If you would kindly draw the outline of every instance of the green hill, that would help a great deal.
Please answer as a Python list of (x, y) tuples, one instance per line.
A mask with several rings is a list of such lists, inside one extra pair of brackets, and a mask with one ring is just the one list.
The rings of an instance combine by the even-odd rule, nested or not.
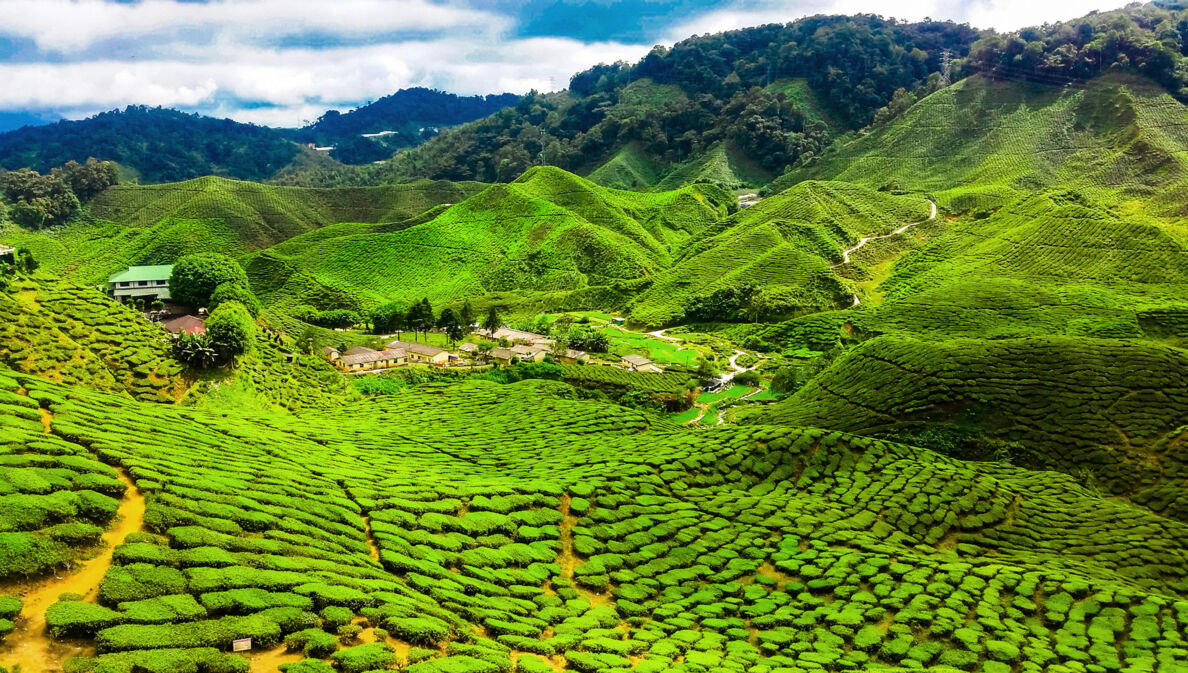
[(188, 253), (214, 251), (237, 256), (279, 243), (302, 233), (344, 222), (386, 223), (405, 220), (445, 203), (457, 203), (480, 191), (485, 186), (474, 183), (420, 182), (382, 187), (317, 189), (275, 186), (210, 177), (178, 183), (155, 185), (119, 185), (103, 191), (90, 206), (93, 221), (77, 220), (62, 227), (36, 233), (10, 226), (0, 237), (6, 242), (31, 248), (46, 268), (83, 282), (102, 282), (112, 273), (132, 264), (169, 263)]
[(1159, 213), (1182, 214), (1182, 188), (1188, 174), (1183, 160), (1188, 144), (1182, 121), (1188, 109), (1151, 80), (1120, 72), (1096, 78), (1082, 87), (1061, 87), (973, 76), (937, 92), (911, 107), (903, 116), (835, 148), (820, 160), (785, 174), (768, 188), (774, 192), (807, 178), (845, 180), (877, 187), (886, 185), (934, 193), (940, 204), (960, 212), (999, 207), (1037, 188), (1060, 186), (1117, 191), (1124, 198), (1144, 198), (1147, 208)]
[(657, 184), (660, 180), (654, 160), (645, 154), (637, 143), (630, 143), (621, 149), (605, 162), (601, 164), (585, 177), (591, 181), (599, 185), (616, 189), (646, 191)]
[[(495, 185), (424, 222), (390, 227), (338, 227), (297, 237), (250, 258), (246, 263), (263, 285), (272, 289), (294, 283), (306, 288), (322, 286), (350, 294), (365, 305), (397, 299), (411, 301), (427, 296), (435, 302), (459, 300), (489, 293), (567, 292), (641, 278), (670, 265), (674, 250), (724, 214), (731, 197), (722, 190), (703, 185), (659, 194), (639, 194), (603, 188), (556, 168), (534, 168), (511, 184)], [(264, 279), (264, 268), (282, 274), (280, 278)]]
[(680, 317), (683, 304), (694, 296), (705, 295), (722, 288), (750, 284), (766, 288), (797, 312), (844, 306), (852, 302), (852, 294), (831, 267), (841, 261), (842, 249), (866, 235), (884, 233), (905, 224), (927, 218), (930, 210), (927, 200), (919, 196), (898, 196), (844, 183), (818, 182), (805, 182), (742, 210), (725, 221), (706, 230), (699, 239), (687, 246), (673, 266), (656, 276), (652, 284), (630, 307), (632, 318), (646, 324), (668, 324)]
[(677, 188), (684, 185), (703, 182), (717, 184), (730, 188), (756, 187), (770, 182), (773, 176), (771, 172), (748, 157), (735, 143), (726, 141), (716, 145), (703, 154), (676, 166), (655, 187), (660, 190)]

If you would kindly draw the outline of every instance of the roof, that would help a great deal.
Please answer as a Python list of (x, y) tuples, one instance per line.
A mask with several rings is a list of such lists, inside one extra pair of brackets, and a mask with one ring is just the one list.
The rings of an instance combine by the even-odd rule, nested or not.
[(490, 355), (496, 359), (509, 360), (517, 355), (517, 354), (510, 349), (504, 348), (495, 348), (490, 351)]
[(204, 319), (191, 315), (185, 315), (163, 322), (162, 327), (168, 331), (175, 334), (182, 333), (205, 333)]
[(121, 282), (131, 282), (157, 280), (163, 280), (167, 281), (171, 276), (173, 265), (156, 265), (154, 266), (133, 266), (123, 271), (113, 275), (109, 278), (108, 282), (112, 283)]
[(15, 248), (8, 246), (4, 245), (0, 245), (0, 255), (6, 255), (15, 253)]
[(517, 354), (534, 354), (541, 351), (542, 349), (538, 347), (525, 345), (518, 345), (509, 349), (513, 352)]
[(329, 355), (334, 353), (338, 353), (337, 349), (329, 346), (325, 346), (321, 348), (321, 352), (325, 355)]
[(364, 348), (360, 350), (368, 352), (359, 352), (352, 355), (346, 355), (341, 358), (341, 362), (345, 365), (363, 364), (373, 362), (389, 360), (398, 360), (406, 357), (407, 353), (402, 349), (388, 349), (381, 351), (376, 351)]
[(547, 336), (535, 333), (503, 327), (496, 330), (493, 336), (496, 339), (507, 339), (510, 341), (522, 340), (527, 341), (549, 340)]
[(350, 356), (362, 354), (367, 353), (373, 353), (378, 352), (373, 349), (361, 346), (356, 346), (346, 350), (343, 354), (343, 356)]
[(566, 349), (564, 357), (576, 360), (587, 357), (587, 353), (583, 351), (571, 349)]
[(652, 364), (652, 361), (641, 355), (635, 354), (625, 356), (621, 356), (623, 361), (638, 367), (639, 366), (644, 366)]
[(463, 352), (469, 352), (467, 353), (477, 352), (478, 348), (478, 344), (468, 342), (460, 345), (459, 350)]
[(394, 348), (403, 349), (411, 353), (432, 357), (444, 353), (449, 352), (445, 349), (429, 345), (412, 342), (406, 342), (397, 340), (387, 344), (387, 348)]

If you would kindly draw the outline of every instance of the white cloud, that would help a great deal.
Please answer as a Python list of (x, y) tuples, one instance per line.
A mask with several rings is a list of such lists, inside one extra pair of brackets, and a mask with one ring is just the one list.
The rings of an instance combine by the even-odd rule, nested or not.
[(507, 17), (458, 6), (444, 5), (421, 0), (329, 0), (214, 0), (210, 2), (180, 2), (176, 0), (145, 0), (135, 3), (114, 3), (103, 0), (3, 0), (3, 20), (0, 24), (0, 32), (33, 40), (43, 50), (70, 53), (106, 39), (129, 39), (155, 34), (176, 34), (180, 31), (191, 31), (224, 36), (233, 35), (244, 41), (254, 41), (310, 32), (352, 37), (404, 31), (470, 30), (487, 33), (508, 28)]
[[(318, 116), (327, 109), (349, 107), (356, 101), (375, 99), (409, 86), (427, 86), (464, 94), (478, 94), (564, 88), (573, 73), (601, 61), (634, 60), (646, 54), (646, 47), (613, 43), (584, 44), (574, 40), (555, 38), (533, 38), (483, 44), (453, 38), (327, 49), (269, 49), (228, 43), (211, 50), (210, 60), (195, 62), (165, 60), (143, 61), (93, 61), (66, 63), (0, 64), (0, 81), (6, 82), (6, 95), (0, 101), (0, 109), (77, 109), (80, 113), (130, 104), (158, 105), (197, 109), (243, 121), (290, 126)], [(236, 108), (229, 100), (252, 104)]]
[(717, 32), (770, 23), (785, 23), (813, 14), (845, 14), (868, 13), (914, 21), (929, 17), (938, 20), (950, 19), (959, 23), (967, 22), (977, 28), (1011, 31), (1048, 22), (1064, 21), (1086, 15), (1091, 11), (1116, 9), (1125, 4), (1124, 0), (897, 0), (893, 3), (877, 0), (769, 0), (755, 5), (720, 9), (675, 25), (667, 32), (665, 42), (670, 44), (692, 35)]

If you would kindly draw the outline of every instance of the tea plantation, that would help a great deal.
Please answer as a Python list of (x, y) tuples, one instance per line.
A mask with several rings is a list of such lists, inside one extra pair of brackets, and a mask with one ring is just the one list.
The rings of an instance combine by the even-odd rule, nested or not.
[(195, 411), (107, 396), (11, 372), (1, 377), (6, 492), (4, 570), (10, 578), (53, 564), (82, 549), (112, 516), (124, 490), (110, 466), (126, 471), (147, 500), (142, 527), (120, 543), (93, 599), (59, 601), (45, 615), (50, 631), (93, 643), (94, 651), (71, 662), (73, 671), (248, 671), (249, 660), (227, 652), (232, 639), (251, 637), (255, 649), (288, 648), (282, 671), (544, 671), (781, 671), (897, 669), (1006, 671), (1181, 670), (1188, 665), (1183, 634), (1188, 625), (1188, 526), (1126, 502), (1103, 498), (1068, 477), (993, 463), (968, 463), (885, 441), (820, 430), (751, 426), (689, 432), (622, 408), (580, 399), (564, 384), (552, 382), (432, 384), (334, 410), (285, 415)]

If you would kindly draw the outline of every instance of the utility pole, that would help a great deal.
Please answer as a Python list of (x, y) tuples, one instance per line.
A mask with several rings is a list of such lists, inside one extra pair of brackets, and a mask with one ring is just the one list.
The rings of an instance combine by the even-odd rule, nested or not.
[(941, 87), (947, 87), (951, 85), (952, 63), (952, 52), (948, 49), (942, 50), (941, 59)]

